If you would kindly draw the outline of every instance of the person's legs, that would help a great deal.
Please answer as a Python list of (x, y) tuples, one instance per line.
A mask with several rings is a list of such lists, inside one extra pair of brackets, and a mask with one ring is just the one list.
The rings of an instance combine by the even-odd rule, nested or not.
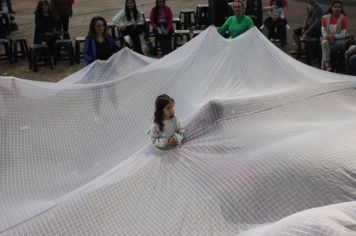
[(356, 76), (356, 54), (355, 54), (351, 56), (349, 60), (349, 70), (351, 74)]
[(8, 10), (9, 13), (14, 13), (12, 14), (16, 13), (13, 11), (12, 4), (11, 0), (6, 0), (6, 3)]
[(352, 55), (356, 55), (356, 46), (352, 45), (354, 46), (351, 46), (345, 53), (345, 66), (348, 71), (351, 71), (349, 70), (350, 64), (349, 66), (350, 58)]
[(330, 62), (330, 44), (328, 40), (323, 40), (321, 44), (322, 52), (322, 58), (321, 65), (321, 69), (325, 69), (329, 70), (331, 69)]
[(143, 53), (141, 45), (140, 35), (141, 35), (144, 29), (144, 26), (138, 26), (133, 29), (131, 34), (130, 35), (131, 38), (133, 42), (133, 50), (138, 53), (143, 54)]
[(170, 35), (158, 34), (158, 39), (162, 54), (162, 56), (167, 55), (169, 52), (170, 54), (171, 48), (170, 46), (171, 42), (171, 38), (168, 36)]
[(279, 19), (277, 22), (277, 26), (276, 24), (278, 38), (280, 39), (281, 44), (282, 48), (287, 42), (286, 35), (287, 34), (286, 31), (286, 25), (287, 23), (285, 19)]
[(275, 38), (275, 33), (274, 28), (275, 30), (275, 25), (271, 17), (267, 17), (264, 23), (264, 24), (268, 30), (268, 39)]
[(60, 16), (61, 20), (61, 22), (63, 29), (64, 33), (63, 31), (63, 38), (66, 39), (70, 39), (69, 32), (69, 15), (62, 15), (64, 16)]

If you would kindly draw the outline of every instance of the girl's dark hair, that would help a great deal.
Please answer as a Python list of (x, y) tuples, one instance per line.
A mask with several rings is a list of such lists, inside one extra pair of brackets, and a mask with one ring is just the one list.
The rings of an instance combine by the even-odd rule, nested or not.
[(164, 124), (163, 122), (163, 118), (164, 114), (163, 109), (170, 103), (174, 103), (174, 99), (165, 94), (161, 94), (163, 95), (159, 95), (156, 99), (155, 108), (154, 118), (154, 122), (158, 125), (160, 131), (163, 131)]
[(163, 0), (156, 0), (156, 3), (154, 9), (153, 8), (155, 20), (157, 23), (159, 15), (159, 10), (158, 1), (163, 1), (165, 5), (165, 2), (167, 1)]
[(40, 0), (37, 5), (36, 9), (34, 13), (37, 15), (38, 14), (43, 14), (42, 9), (42, 8), (44, 4), (47, 5), (48, 5), (49, 9), (49, 13), (51, 12), (50, 8), (50, 4), (49, 4), (48, 0)]
[(103, 36), (105, 39), (108, 35), (108, 29), (106, 21), (103, 17), (99, 16), (97, 16), (92, 18), (90, 23), (89, 28), (88, 36), (91, 37), (95, 38), (96, 37), (96, 33), (95, 26), (96, 22), (100, 20), (101, 21), (104, 23), (104, 29), (105, 27), (104, 31)]
[[(130, 11), (127, 6), (127, 4), (128, 0), (126, 0), (125, 3), (125, 14), (128, 22), (129, 21), (131, 20), (131, 16)], [(134, 20), (136, 21), (138, 16), (138, 11), (137, 9), (135, 0), (132, 0), (134, 4), (133, 11)]]
[(342, 8), (341, 12), (345, 17), (346, 15), (346, 13), (344, 11), (343, 4), (341, 0), (335, 0), (334, 2), (333, 0), (330, 6), (326, 12), (325, 15), (330, 14), (332, 14), (332, 7), (336, 4), (340, 4), (341, 6), (341, 10)]

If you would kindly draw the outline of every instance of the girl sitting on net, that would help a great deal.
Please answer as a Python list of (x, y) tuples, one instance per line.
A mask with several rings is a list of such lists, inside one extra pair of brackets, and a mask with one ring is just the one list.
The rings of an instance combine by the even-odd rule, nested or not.
[(150, 136), (153, 144), (158, 148), (162, 150), (167, 150), (172, 148), (180, 144), (183, 138), (183, 130), (180, 125), (177, 118), (174, 114), (174, 99), (165, 94), (164, 94), (157, 97), (155, 105), (155, 109), (154, 118), (149, 130), (147, 132)]

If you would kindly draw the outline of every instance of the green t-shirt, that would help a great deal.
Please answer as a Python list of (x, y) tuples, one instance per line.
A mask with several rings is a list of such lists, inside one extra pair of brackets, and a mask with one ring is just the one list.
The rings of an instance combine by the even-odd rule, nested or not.
[(254, 26), (254, 24), (252, 20), (249, 16), (243, 15), (244, 16), (240, 16), (232, 15), (234, 16), (230, 16), (226, 21), (223, 26), (217, 28), (218, 32), (222, 35), (224, 32), (228, 31), (230, 36), (230, 38), (234, 38), (245, 32)]

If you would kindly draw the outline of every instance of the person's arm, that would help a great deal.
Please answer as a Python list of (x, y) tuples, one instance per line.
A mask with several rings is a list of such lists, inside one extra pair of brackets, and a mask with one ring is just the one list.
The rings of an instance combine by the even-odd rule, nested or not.
[(324, 39), (327, 39), (328, 38), (328, 34), (326, 26), (326, 20), (324, 16), (321, 21), (321, 32)]
[(117, 27), (121, 28), (126, 26), (123, 21), (124, 21), (123, 18), (126, 17), (125, 14), (125, 10), (124, 9), (120, 10), (113, 18), (112, 21)]
[(318, 8), (317, 11), (316, 16), (317, 14), (317, 17), (313, 23), (304, 33), (307, 33), (312, 30), (316, 28), (319, 28), (321, 23), (321, 19), (323, 16), (323, 12), (321, 8)]
[(157, 20), (155, 12), (155, 8), (152, 8), (150, 15), (150, 23), (153, 29), (156, 30), (157, 30), (158, 26), (156, 20)]
[(91, 41), (89, 37), (85, 40), (83, 52), (84, 61), (85, 60), (87, 64), (88, 65), (94, 61), (92, 50)]
[(347, 33), (348, 19), (348, 18), (344, 16), (341, 23), (341, 32), (337, 34), (335, 34), (332, 36), (336, 39), (342, 39), (346, 38)]
[(160, 131), (159, 130), (158, 125), (153, 122), (152, 123), (148, 131), (147, 132), (148, 135), (150, 136), (152, 144), (156, 146), (158, 148), (164, 148), (168, 146), (167, 139), (166, 137), (162, 137), (162, 135)]
[(223, 25), (223, 26), (217, 28), (218, 33), (221, 35), (222, 35), (228, 30), (230, 23), (230, 22), (232, 18), (233, 17), (229, 17), (225, 22)]
[(184, 131), (180, 124), (178, 120), (176, 120), (176, 129), (174, 135), (175, 138), (178, 145), (180, 145), (183, 138)]
[(170, 32), (172, 30), (173, 26), (173, 17), (172, 12), (169, 6), (168, 8), (166, 5), (166, 26), (165, 30), (168, 32)]

